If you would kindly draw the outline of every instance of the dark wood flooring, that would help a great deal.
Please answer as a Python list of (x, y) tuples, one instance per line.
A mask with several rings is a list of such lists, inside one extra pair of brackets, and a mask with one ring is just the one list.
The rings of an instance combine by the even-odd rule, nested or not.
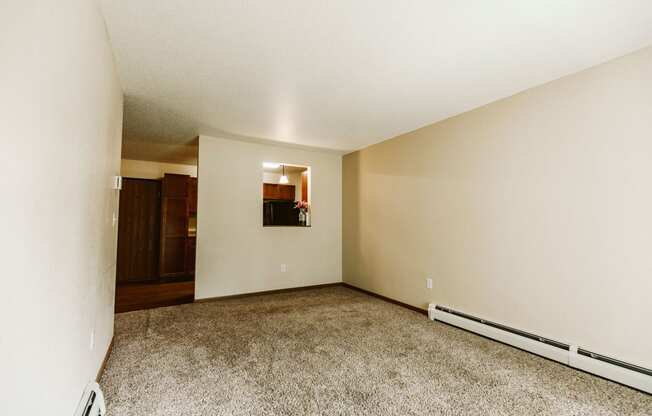
[(189, 303), (194, 302), (194, 280), (192, 281), (156, 283), (146, 283), (138, 284), (134, 283), (118, 285), (116, 289), (115, 314), (123, 312)]

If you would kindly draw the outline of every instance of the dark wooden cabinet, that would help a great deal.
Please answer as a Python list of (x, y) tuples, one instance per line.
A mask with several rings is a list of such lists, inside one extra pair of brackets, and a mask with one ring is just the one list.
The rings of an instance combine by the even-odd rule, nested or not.
[(267, 183), (263, 183), (263, 200), (284, 200), (295, 201), (295, 186), (293, 185), (271, 184)]
[(186, 237), (178, 236), (176, 237), (166, 237), (163, 242), (163, 246), (161, 251), (160, 268), (160, 274), (161, 278), (179, 277), (186, 275)]
[(188, 237), (186, 244), (186, 273), (189, 275), (194, 275), (195, 271), (196, 253), (196, 237)]
[(188, 200), (190, 177), (186, 175), (165, 174), (162, 182), (160, 252), (160, 276), (164, 278), (186, 276), (186, 247), (188, 236), (189, 204)]
[(188, 203), (190, 215), (196, 215), (197, 211), (198, 186), (197, 178), (192, 178), (192, 176), (189, 180), (188, 191)]
[(120, 193), (119, 208), (120, 221), (118, 227), (117, 272), (116, 279), (118, 284), (138, 282), (153, 281), (158, 279), (160, 214), (160, 196), (161, 186), (160, 181), (155, 180), (124, 178), (123, 187)]
[(166, 237), (183, 237), (187, 235), (188, 229), (188, 203), (186, 198), (170, 198), (162, 197), (162, 234)]
[(278, 185), (279, 187), (279, 199), (284, 200), (294, 201), (295, 199), (295, 186), (293, 185)]
[(197, 204), (197, 180), (186, 175), (166, 174), (162, 180), (124, 178), (122, 190), (120, 194), (120, 218), (118, 230), (118, 252), (116, 278), (118, 284), (155, 281), (170, 278), (181, 278), (194, 275), (195, 257), (195, 231)]
[(274, 184), (263, 183), (263, 199), (266, 200), (272, 200), (279, 199), (279, 192), (278, 185)]
[(191, 178), (187, 175), (173, 174), (168, 174), (166, 173), (162, 181), (162, 196), (170, 198), (187, 198), (188, 196), (189, 183)]
[(118, 238), (118, 252), (116, 278), (116, 312), (141, 309), (190, 302), (194, 301), (194, 285), (196, 242), (197, 180), (186, 175), (166, 174), (162, 180), (124, 178), (120, 196)]

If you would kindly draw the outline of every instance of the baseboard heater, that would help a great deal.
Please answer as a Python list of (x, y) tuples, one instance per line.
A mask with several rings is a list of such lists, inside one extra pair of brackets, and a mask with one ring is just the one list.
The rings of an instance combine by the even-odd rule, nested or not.
[(103, 394), (99, 385), (97, 382), (90, 382), (86, 387), (82, 395), (82, 397), (74, 414), (74, 416), (106, 416), (107, 413)]
[(637, 389), (652, 394), (652, 370), (589, 351), (578, 346), (561, 342), (480, 318), (440, 305), (430, 304), (428, 310), (429, 319), (444, 322), (499, 341), (567, 365), (617, 382)]

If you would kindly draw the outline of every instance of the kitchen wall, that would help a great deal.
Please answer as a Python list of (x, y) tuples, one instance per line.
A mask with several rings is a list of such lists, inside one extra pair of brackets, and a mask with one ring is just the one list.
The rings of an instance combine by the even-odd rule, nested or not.
[[(544, 85), (345, 156), (343, 162), (343, 281), (424, 309), (433, 301), (465, 312), (652, 368), (652, 331), (648, 330), (652, 313), (652, 162), (652, 47)], [(434, 279), (434, 289), (425, 289), (427, 277)]]
[(85, 385), (96, 377), (112, 337), (116, 247), (116, 230), (111, 219), (118, 209), (118, 191), (110, 189), (112, 177), (119, 174), (122, 125), (122, 94), (103, 20), (95, 2), (79, 0), (38, 1), (23, 0), (3, 2), (0, 23), (2, 28), (0, 78), (0, 136), (4, 140), (0, 160), (5, 174), (0, 177), (3, 195), (0, 207), (1, 248), (3, 263), (0, 304), (0, 415), (73, 415)]
[[(303, 150), (294, 148), (199, 136), (199, 177), (196, 291), (197, 299), (293, 287), (340, 282), (342, 246), (341, 223), (341, 154)], [(263, 161), (279, 161), (290, 164), (311, 166), (312, 182), (312, 227), (262, 227), (262, 165)], [(281, 264), (287, 264), (287, 272), (281, 272)]]
[(165, 173), (180, 174), (189, 175), (193, 177), (197, 177), (197, 166), (195, 165), (178, 164), (126, 159), (121, 159), (121, 176), (126, 177), (148, 179), (159, 179), (163, 177)]

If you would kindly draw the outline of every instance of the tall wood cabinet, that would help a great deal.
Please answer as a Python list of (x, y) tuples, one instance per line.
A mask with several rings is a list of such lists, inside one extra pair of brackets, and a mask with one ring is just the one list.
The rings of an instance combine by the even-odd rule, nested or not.
[(160, 277), (179, 277), (187, 274), (187, 265), (186, 258), (189, 224), (189, 197), (190, 177), (186, 175), (166, 174), (162, 180), (160, 253)]
[(124, 178), (120, 199), (120, 216), (118, 236), (117, 283), (150, 282), (194, 276), (196, 244), (197, 180), (186, 175), (166, 174), (162, 180), (155, 180)]
[(120, 219), (118, 227), (117, 270), (116, 279), (118, 284), (159, 280), (159, 260), (160, 200), (161, 182), (157, 180), (124, 178), (123, 185), (120, 195), (119, 207)]
[(189, 214), (188, 237), (186, 244), (186, 273), (193, 276), (195, 272), (196, 254), (197, 207), (198, 205), (198, 185), (197, 178), (191, 177), (189, 181), (189, 200), (188, 198)]
[(197, 212), (198, 194), (198, 183), (197, 178), (189, 177), (188, 192), (189, 216), (196, 216)]

